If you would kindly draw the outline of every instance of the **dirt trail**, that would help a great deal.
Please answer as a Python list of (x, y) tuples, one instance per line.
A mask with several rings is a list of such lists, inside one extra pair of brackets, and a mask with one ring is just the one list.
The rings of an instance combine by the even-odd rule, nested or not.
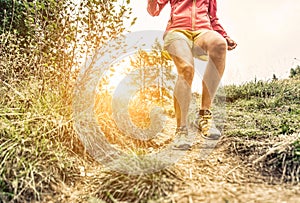
[(242, 160), (240, 160), (236, 157), (228, 154), (226, 149), (229, 147), (230, 141), (224, 139), (220, 141), (217, 147), (206, 160), (198, 160), (194, 158), (199, 156), (199, 150), (193, 150), (185, 159), (178, 163), (178, 167), (182, 168), (184, 180), (173, 196), (173, 199), (177, 202), (300, 202), (300, 189), (299, 185), (294, 186), (286, 184), (269, 184), (266, 180), (267, 178), (262, 176), (262, 175), (249, 165), (245, 165)]
[[(199, 160), (200, 148), (196, 146), (180, 161), (169, 168), (169, 170), (173, 171), (180, 180), (174, 180), (174, 177), (164, 177), (164, 182), (158, 184), (167, 184), (169, 181), (175, 183), (171, 190), (165, 191), (167, 196), (162, 197), (157, 200), (148, 202), (187, 202), (191, 203), (196, 202), (283, 202), (291, 202), (295, 203), (300, 202), (300, 185), (280, 184), (268, 183), (269, 178), (263, 176), (249, 165), (247, 165), (237, 157), (227, 153), (230, 141), (223, 138), (205, 161), (200, 159)], [(89, 168), (82, 169), (80, 180), (75, 182), (73, 187), (63, 186), (65, 196), (59, 198), (56, 202), (85, 202), (94, 203), (98, 202), (102, 203), (103, 201), (97, 198), (97, 195), (103, 187), (99, 189), (99, 184), (104, 183), (106, 174), (101, 166), (92, 164)], [(115, 177), (111, 173), (110, 178)], [(125, 195), (127, 191), (123, 191)], [(130, 183), (135, 184), (134, 181)]]
[[(136, 202), (141, 202), (138, 200), (145, 200), (142, 195), (147, 195), (150, 189), (161, 191), (162, 196), (153, 201), (150, 200), (146, 202), (183, 202), (181, 203), (214, 202), (290, 202), (295, 203), (300, 202), (300, 184), (294, 185), (273, 180), (269, 177), (264, 176), (252, 166), (252, 164), (229, 152), (230, 145), (232, 144), (232, 140), (224, 135), (218, 142), (216, 146), (213, 150), (205, 148), (204, 141), (197, 144), (179, 161), (167, 169), (167, 174), (163, 173), (156, 175), (158, 179), (152, 178), (156, 176), (146, 175), (143, 177), (134, 177), (116, 173), (104, 170), (104, 168), (95, 162), (85, 166), (80, 167), (80, 175), (79, 179), (73, 182), (72, 186), (62, 185), (61, 190), (66, 194), (62, 197), (59, 197), (55, 202), (90, 202), (88, 203), (105, 202), (99, 199), (103, 194), (112, 193), (118, 191), (117, 197), (112, 195), (109, 199), (109, 202), (114, 202), (119, 197), (125, 197), (136, 193), (130, 193), (131, 189), (140, 184), (141, 186), (139, 193), (140, 197), (135, 198)], [(174, 120), (167, 124), (168, 128), (166, 136), (162, 136), (163, 140), (158, 140), (159, 143), (167, 142), (169, 138), (167, 135), (171, 135), (174, 130)], [(209, 152), (207, 157), (203, 160), (203, 152)], [(125, 202), (133, 202), (131, 201), (122, 201)]]

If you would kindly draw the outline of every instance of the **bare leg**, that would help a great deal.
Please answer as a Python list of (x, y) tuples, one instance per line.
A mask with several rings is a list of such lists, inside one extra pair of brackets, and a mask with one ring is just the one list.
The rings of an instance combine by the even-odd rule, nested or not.
[(197, 39), (195, 43), (196, 45), (201, 47), (207, 52), (209, 56), (209, 60), (204, 74), (202, 83), (203, 87), (202, 98), (202, 104), (201, 109), (210, 109), (218, 87), (224, 72), (227, 48), (227, 44), (225, 39), (218, 33), (214, 31), (209, 31)]
[(187, 126), (187, 121), (189, 106), (191, 99), (191, 87), (194, 75), (194, 63), (192, 53), (187, 43), (183, 40), (177, 40), (172, 43), (168, 49), (169, 53), (170, 53), (177, 68), (178, 76), (177, 82), (176, 82), (174, 90), (174, 106), (176, 119), (177, 123), (177, 127), (183, 126)]
[(187, 124), (187, 119), (190, 101), (191, 101), (191, 86), (194, 73), (194, 69), (190, 66), (186, 66), (182, 64), (180, 59), (174, 59), (177, 57), (173, 57), (174, 63), (176, 60), (177, 67), (178, 73), (178, 77), (174, 90), (174, 105), (177, 123), (177, 127), (184, 126), (188, 125)]

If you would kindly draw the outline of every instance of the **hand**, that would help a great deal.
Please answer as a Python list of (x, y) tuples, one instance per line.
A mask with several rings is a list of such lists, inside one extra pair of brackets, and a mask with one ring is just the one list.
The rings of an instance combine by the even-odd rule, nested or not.
[(228, 47), (228, 50), (233, 50), (237, 45), (238, 44), (229, 37), (224, 38), (226, 39)]

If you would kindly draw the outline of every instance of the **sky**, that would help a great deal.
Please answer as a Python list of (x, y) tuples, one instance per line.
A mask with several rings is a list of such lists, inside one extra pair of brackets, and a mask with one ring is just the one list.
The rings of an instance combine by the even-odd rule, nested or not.
[[(233, 0), (218, 0), (218, 10), (217, 14), (220, 20), (219, 21), (230, 37), (236, 41), (238, 45), (236, 49), (228, 52), (227, 56), (226, 67), (222, 82), (225, 84), (239, 84), (256, 79), (266, 80), (271, 79), (274, 73), (279, 79), (288, 78), (290, 69), (300, 64), (300, 0), (253, 0), (249, 1)], [(137, 16), (137, 21), (133, 26), (129, 28), (131, 31), (158, 30), (164, 31), (170, 14), (170, 4), (166, 5), (159, 17), (153, 17), (148, 14), (146, 9), (147, 5), (147, 0), (131, 0), (131, 5), (133, 9), (132, 16)], [(200, 67), (204, 66), (201, 62)]]

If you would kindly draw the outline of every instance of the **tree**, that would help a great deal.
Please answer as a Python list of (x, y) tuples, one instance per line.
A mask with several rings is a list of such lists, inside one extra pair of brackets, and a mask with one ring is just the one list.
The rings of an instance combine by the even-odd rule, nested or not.
[[(47, 84), (61, 93), (64, 98), (68, 95), (74, 82), (72, 79), (75, 75), (74, 69), (78, 68), (83, 57), (91, 54), (106, 42), (117, 37), (121, 33), (125, 30), (125, 20), (134, 21), (130, 16), (131, 10), (129, 5), (130, 0), (124, 1), (121, 5), (116, 3), (117, 1), (98, 0), (82, 1), (79, 5), (70, 0), (53, 1), (45, 0), (18, 0), (12, 1), (4, 0), (0, 0), (1, 7), (0, 16), (4, 16), (1, 21), (0, 42), (0, 68), (0, 76), (2, 81), (7, 81), (13, 78), (18, 78), (24, 81), (33, 77), (37, 80), (40, 80), (43, 87)], [(45, 87), (40, 90), (44, 91)]]
[(276, 75), (274, 74), (273, 73), (272, 79), (273, 81), (277, 81), (278, 79)]
[(300, 65), (296, 65), (298, 66), (295, 68), (291, 68), (290, 72), (290, 76), (289, 77), (291, 78), (300, 77)]
[(28, 31), (28, 27), (26, 26), (24, 21), (26, 16), (25, 15), (25, 8), (21, 1), (19, 0), (14, 1), (8, 0), (0, 0), (0, 34), (5, 33), (10, 31), (15, 32), (20, 36), (25, 37)]
[(138, 70), (138, 74), (134, 77), (132, 85), (139, 85), (140, 89), (140, 96), (143, 101), (147, 100), (151, 100), (163, 106), (166, 101), (170, 101), (173, 95), (169, 93), (173, 91), (176, 75), (172, 71), (173, 64), (168, 60), (165, 59), (162, 55), (163, 50), (161, 45), (157, 39), (154, 43), (150, 52), (146, 52), (145, 50), (139, 50), (131, 59), (131, 66), (133, 70)]

